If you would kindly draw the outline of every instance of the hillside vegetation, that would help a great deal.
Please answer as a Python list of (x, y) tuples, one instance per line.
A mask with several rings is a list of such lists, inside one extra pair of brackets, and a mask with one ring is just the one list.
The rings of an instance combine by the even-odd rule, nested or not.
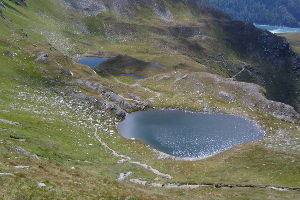
[[(36, 0), (3, 0), (1, 8), (4, 17), (0, 19), (0, 199), (194, 199), (228, 199), (232, 200), (247, 199), (293, 200), (299, 198), (300, 179), (299, 162), (299, 148), (300, 116), (291, 105), (297, 107), (299, 91), (299, 64), (297, 55), (292, 51), (285, 39), (255, 28), (249, 24), (231, 21), (222, 13), (208, 6), (206, 1), (179, 0), (151, 1), (90, 0), (86, 1)], [(118, 134), (116, 125), (128, 112), (153, 108), (164, 109), (168, 108), (207, 112), (235, 114), (254, 120), (265, 130), (265, 136), (262, 140), (241, 145), (205, 160), (185, 161), (173, 159), (154, 150), (138, 141), (125, 139)], [(77, 58), (83, 56), (110, 57), (104, 64), (92, 69), (76, 62)], [(124, 73), (138, 73), (146, 79), (119, 76)], [(90, 10), (95, 3), (104, 4), (100, 11)], [(160, 12), (154, 11), (158, 1)], [(280, 98), (281, 102), (273, 101)]]
[(210, 3), (216, 7), (222, 10), (232, 17), (232, 18), (254, 23), (262, 24), (283, 26), (294, 27), (300, 27), (300, 0), (257, 0), (253, 1), (243, 0), (209, 0)]

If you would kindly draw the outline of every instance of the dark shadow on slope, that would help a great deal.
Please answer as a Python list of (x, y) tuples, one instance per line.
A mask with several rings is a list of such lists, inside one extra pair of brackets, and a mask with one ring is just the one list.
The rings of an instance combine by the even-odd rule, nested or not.
[(267, 90), (267, 98), (289, 104), (295, 107), (299, 113), (300, 105), (298, 100), (300, 95), (299, 92), (300, 87), (299, 83), (300, 73), (300, 58), (290, 47), (289, 43), (285, 38), (277, 36), (267, 31), (258, 29), (251, 24), (238, 21), (229, 21), (218, 24), (223, 28), (225, 35), (223, 39), (227, 45), (234, 49), (243, 60), (254, 60), (258, 62), (255, 67), (249, 69), (256, 72), (251, 75), (255, 77), (247, 78), (237, 77), (239, 81), (254, 82), (265, 87)]
[(110, 59), (102, 63), (102, 64), (95, 68), (95, 71), (99, 73), (101, 75), (110, 74), (116, 76), (124, 74), (134, 74), (139, 76), (148, 77), (157, 74), (165, 72), (168, 68), (167, 67), (155, 62), (145, 62), (126, 55), (120, 55), (118, 56)]

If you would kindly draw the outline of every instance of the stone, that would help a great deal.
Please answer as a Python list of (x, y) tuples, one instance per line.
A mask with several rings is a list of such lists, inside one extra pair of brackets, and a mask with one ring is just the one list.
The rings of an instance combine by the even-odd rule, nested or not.
[(36, 60), (38, 62), (43, 62), (48, 61), (46, 60), (50, 57), (49, 56), (47, 53), (43, 53), (39, 55)]
[(38, 187), (45, 187), (48, 186), (44, 183), (38, 183)]
[(28, 166), (14, 166), (14, 168), (19, 169), (28, 169), (30, 167)]

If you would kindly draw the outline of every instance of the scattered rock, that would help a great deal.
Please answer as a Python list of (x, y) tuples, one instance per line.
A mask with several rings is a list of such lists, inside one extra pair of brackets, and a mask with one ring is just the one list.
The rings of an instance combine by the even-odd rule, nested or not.
[(5, 176), (14, 176), (14, 174), (10, 173), (0, 173), (0, 175)]
[(13, 135), (10, 135), (10, 138), (14, 139), (21, 142), (25, 142), (27, 140), (25, 138), (21, 138)]
[(38, 183), (38, 187), (45, 187), (48, 186), (44, 183)]
[(175, 82), (181, 81), (182, 80), (188, 77), (188, 75), (186, 74), (180, 77), (176, 78)]
[(116, 180), (120, 181), (124, 181), (127, 177), (131, 175), (133, 173), (130, 171), (126, 173), (121, 173), (118, 179)]
[(75, 82), (77, 84), (81, 86), (86, 87), (89, 89), (94, 90), (100, 93), (103, 93), (107, 91), (108, 89), (105, 88), (102, 84), (88, 81), (86, 80), (77, 79)]
[(147, 183), (147, 181), (142, 181), (138, 179), (130, 179), (129, 181), (132, 183), (143, 185), (145, 186)]
[(218, 94), (220, 98), (229, 102), (233, 102), (235, 99), (236, 98), (232, 95), (226, 92), (222, 91), (221, 90)]
[(13, 125), (17, 126), (21, 124), (20, 123), (7, 120), (3, 119), (0, 119), (0, 122), (6, 124)]
[(20, 147), (13, 147), (12, 150), (16, 151), (18, 154), (24, 157), (31, 157), (35, 159), (40, 160), (40, 158), (35, 154), (33, 154), (33, 155), (29, 153), (29, 152), (25, 150)]
[(129, 110), (135, 108), (135, 105), (132, 104), (127, 102), (128, 101), (124, 101), (119, 105), (126, 110)]
[(120, 160), (116, 163), (121, 164), (128, 161), (127, 159), (122, 159)]
[(71, 58), (75, 58), (80, 57), (81, 54), (77, 54), (79, 53), (75, 54), (74, 54), (69, 57)]
[(127, 115), (126, 111), (125, 111), (118, 106), (114, 103), (110, 102), (104, 102), (105, 106), (105, 109), (111, 111), (119, 118), (123, 118)]
[(49, 56), (47, 53), (44, 53), (40, 54), (36, 60), (38, 62), (43, 62), (48, 61), (46, 60), (50, 57)]
[(31, 155), (31, 157), (37, 160), (41, 160), (40, 159), (36, 154), (32, 154), (34, 155)]
[(19, 169), (28, 169), (30, 167), (28, 166), (14, 166), (14, 168)]
[(122, 97), (112, 92), (106, 92), (105, 95), (108, 99), (114, 102), (118, 103), (122, 103), (124, 100)]
[(15, 56), (14, 55), (13, 53), (9, 51), (6, 51), (5, 50), (4, 55), (11, 57)]
[(160, 183), (151, 183), (150, 186), (153, 187), (163, 187), (164, 185)]

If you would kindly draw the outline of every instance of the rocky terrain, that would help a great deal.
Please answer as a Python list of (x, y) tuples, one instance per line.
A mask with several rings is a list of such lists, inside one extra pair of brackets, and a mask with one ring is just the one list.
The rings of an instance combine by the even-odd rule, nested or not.
[(252, 2), (245, 0), (209, 0), (210, 3), (230, 15), (232, 18), (249, 22), (261, 24), (277, 25), (282, 26), (299, 27), (300, 23), (299, 0), (259, 0)]
[[(133, 23), (123, 22), (103, 22), (103, 30), (97, 30), (96, 32), (103, 32), (108, 36), (115, 40), (123, 41), (138, 41), (147, 39), (150, 41), (144, 41), (150, 45), (168, 49), (167, 51), (173, 51), (178, 52), (195, 60), (207, 59), (207, 57), (211, 57), (218, 62), (214, 64), (218, 68), (214, 73), (227, 70), (227, 76), (232, 76), (241, 70), (246, 66), (248, 70), (240, 74), (235, 78), (240, 81), (253, 82), (263, 86), (267, 89), (267, 96), (271, 99), (289, 104), (299, 109), (299, 81), (300, 59), (293, 51), (286, 39), (256, 28), (251, 24), (236, 21), (232, 22), (223, 14), (208, 5), (207, 1), (189, 1), (185, 3), (178, 1), (170, 6), (164, 2), (158, 3), (154, 1), (135, 1), (130, 3), (126, 1), (119, 2), (111, 1), (107, 2), (103, 1), (69, 1), (66, 3), (72, 8), (88, 16), (111, 12), (116, 16), (134, 21), (139, 20), (146, 21), (140, 16), (142, 4), (151, 11), (148, 15), (152, 17), (161, 19), (161, 25), (146, 25), (141, 25), (137, 22)], [(201, 12), (209, 12), (209, 15), (213, 15), (218, 21), (205, 22), (208, 24), (193, 24), (185, 22), (180, 22), (180, 13), (173, 13), (171, 10), (177, 7), (184, 6), (191, 12), (189, 17), (197, 16)], [(238, 66), (227, 63), (232, 55), (227, 51), (234, 51), (235, 57), (245, 63)], [(102, 5), (106, 8), (93, 13), (89, 7), (95, 8), (93, 4)], [(215, 44), (214, 41), (206, 41), (216, 38), (222, 41), (224, 46), (220, 47), (220, 44)], [(161, 17), (155, 10), (157, 5), (161, 5)], [(220, 28), (219, 32), (213, 32), (210, 26), (216, 26)], [(212, 52), (207, 52), (218, 45), (219, 50)], [(171, 16), (167, 25), (165, 25), (166, 16)], [(147, 37), (140, 38), (145, 32), (148, 33)], [(268, 76), (271, 72), (272, 76)]]
[(122, 0), (86, 0), (82, 1), (66, 0), (66, 4), (71, 8), (85, 15), (90, 16), (98, 15), (98, 14), (106, 12), (111, 12), (120, 17), (125, 17), (129, 19), (136, 16), (140, 9), (147, 9), (155, 15), (167, 22), (172, 22), (174, 15), (168, 6), (173, 6), (171, 7), (180, 6), (187, 6), (194, 9), (190, 11), (196, 12), (200, 9), (204, 9), (208, 4), (207, 0), (202, 0), (174, 1), (169, 5), (167, 1), (149, 0), (151, 1), (144, 0), (140, 0), (134, 1), (126, 0), (120, 1)]
[[(299, 199), (299, 162), (300, 142), (299, 138), (300, 124), (299, 105), (299, 59), (285, 39), (258, 29), (247, 23), (232, 21), (223, 13), (207, 5), (207, 1), (179, 0), (150, 1), (136, 0), (120, 1), (92, 0), (72, 1), (49, 0), (13, 1), (3, 0), (1, 5), (4, 18), (0, 18), (0, 173), (0, 198), (7, 199), (204, 199)], [(154, 108), (161, 109), (178, 109), (211, 113), (215, 112), (239, 115), (256, 121), (266, 133), (263, 140), (241, 145), (213, 157), (202, 160), (183, 160), (158, 152), (136, 140), (128, 140), (119, 135), (116, 126), (129, 112)], [(107, 61), (93, 69), (77, 62), (77, 58), (86, 56), (109, 57)], [(133, 74), (145, 77), (141, 79), (123, 75)]]

